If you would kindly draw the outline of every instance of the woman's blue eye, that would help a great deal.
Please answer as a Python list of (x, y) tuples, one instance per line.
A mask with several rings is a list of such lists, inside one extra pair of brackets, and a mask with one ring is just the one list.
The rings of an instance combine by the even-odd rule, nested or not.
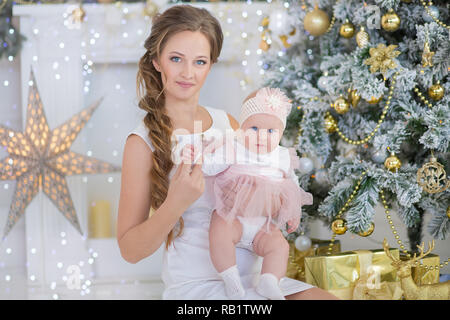
[(255, 131), (259, 130), (258, 129), (256, 126), (252, 126), (251, 129), (253, 129)]
[(200, 62), (200, 65), (205, 65), (206, 63), (206, 61), (202, 60), (197, 60), (197, 63)]
[(172, 57), (171, 60), (175, 62), (178, 62), (180, 60), (177, 61), (172, 60), (174, 59), (181, 59), (178, 57)]

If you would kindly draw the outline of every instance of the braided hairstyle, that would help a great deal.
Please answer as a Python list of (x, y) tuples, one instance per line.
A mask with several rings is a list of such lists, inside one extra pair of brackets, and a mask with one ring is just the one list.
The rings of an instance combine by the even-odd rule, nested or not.
[[(151, 207), (155, 210), (159, 208), (166, 198), (169, 186), (169, 174), (174, 165), (171, 154), (173, 139), (173, 128), (171, 120), (166, 111), (165, 102), (164, 86), (160, 72), (157, 71), (152, 63), (153, 59), (159, 62), (161, 53), (171, 36), (181, 31), (199, 31), (207, 38), (211, 48), (210, 57), (212, 63), (217, 62), (223, 44), (223, 35), (220, 24), (206, 9), (198, 8), (188, 5), (177, 5), (171, 7), (162, 13), (154, 16), (152, 22), (151, 34), (146, 40), (144, 44), (146, 51), (139, 61), (137, 76), (137, 95), (139, 99), (138, 107), (147, 112), (144, 121), (150, 140), (154, 146), (152, 168), (149, 173), (151, 182), (150, 187)], [(183, 227), (183, 220), (180, 216), (178, 233), (174, 237), (174, 228), (168, 233), (166, 244), (166, 250), (176, 236), (181, 234)]]

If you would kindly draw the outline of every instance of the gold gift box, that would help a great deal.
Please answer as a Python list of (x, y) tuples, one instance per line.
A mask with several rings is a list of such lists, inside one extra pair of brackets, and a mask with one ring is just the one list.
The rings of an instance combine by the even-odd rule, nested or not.
[[(385, 253), (383, 249), (376, 250), (362, 250), (343, 252), (332, 255), (305, 257), (305, 282), (326, 290), (341, 299), (400, 299), (402, 293), (399, 279), (395, 268), (391, 265), (392, 261)], [(393, 257), (399, 258), (399, 249), (390, 248), (390, 252)]]
[[(412, 278), (417, 285), (432, 284), (439, 283), (439, 274), (440, 270), (434, 268), (426, 269), (420, 266), (411, 267), (411, 274)], [(429, 254), (425, 257), (418, 261), (425, 266), (435, 266), (440, 264), (440, 259), (439, 255), (433, 254)], [(401, 253), (400, 258), (403, 261), (407, 261), (408, 259), (406, 255), (402, 254)], [(412, 257), (414, 255), (409, 252)]]
[[(305, 257), (309, 256), (324, 255), (327, 253), (329, 245), (331, 241), (329, 240), (311, 239), (312, 244), (310, 249), (303, 251), (298, 250), (295, 246), (294, 242), (289, 242), (290, 249), (289, 252), (289, 258), (286, 276), (297, 280), (305, 282), (305, 272), (304, 261)], [(331, 253), (333, 254), (337, 253), (341, 251), (340, 242), (338, 239), (334, 243)]]

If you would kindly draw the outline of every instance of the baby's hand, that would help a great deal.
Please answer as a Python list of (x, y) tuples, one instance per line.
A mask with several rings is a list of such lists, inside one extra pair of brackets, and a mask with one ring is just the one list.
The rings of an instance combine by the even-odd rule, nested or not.
[(287, 224), (288, 224), (289, 228), (288, 228), (287, 232), (290, 233), (294, 232), (298, 228), (300, 221), (300, 219), (299, 218), (295, 218), (290, 220), (289, 220)]

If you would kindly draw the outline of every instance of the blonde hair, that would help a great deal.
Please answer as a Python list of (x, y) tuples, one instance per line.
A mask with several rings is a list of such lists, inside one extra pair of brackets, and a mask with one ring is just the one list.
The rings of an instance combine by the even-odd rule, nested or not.
[[(161, 76), (152, 63), (153, 59), (159, 62), (161, 53), (170, 37), (182, 31), (200, 31), (207, 39), (210, 45), (210, 57), (211, 63), (217, 62), (223, 44), (223, 35), (219, 21), (209, 13), (206, 9), (198, 8), (188, 5), (176, 5), (159, 14), (155, 15), (152, 21), (151, 35), (145, 41), (144, 46), (147, 50), (139, 61), (137, 77), (137, 93), (139, 100), (138, 106), (147, 112), (144, 121), (150, 140), (154, 146), (152, 168), (149, 173), (151, 184), (150, 189), (151, 207), (155, 210), (161, 206), (167, 196), (169, 184), (169, 174), (174, 165), (171, 155), (172, 145), (171, 139), (173, 130), (172, 122), (166, 112), (165, 103), (164, 86)], [(180, 216), (178, 233), (175, 237), (173, 228), (167, 235), (166, 250), (176, 236), (180, 236), (184, 225), (183, 220)]]

